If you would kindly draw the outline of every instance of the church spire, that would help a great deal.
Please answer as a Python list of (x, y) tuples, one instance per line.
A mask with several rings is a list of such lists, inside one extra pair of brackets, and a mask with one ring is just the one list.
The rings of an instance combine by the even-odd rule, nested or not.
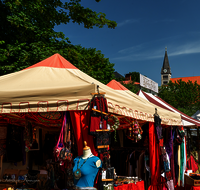
[(171, 69), (169, 65), (169, 62), (167, 52), (167, 47), (165, 47), (165, 54), (163, 64), (161, 71), (161, 85), (167, 85), (170, 80), (171, 76)]
[(161, 74), (171, 74), (171, 69), (169, 63), (167, 52), (167, 47), (165, 47), (165, 54), (163, 64), (161, 71)]

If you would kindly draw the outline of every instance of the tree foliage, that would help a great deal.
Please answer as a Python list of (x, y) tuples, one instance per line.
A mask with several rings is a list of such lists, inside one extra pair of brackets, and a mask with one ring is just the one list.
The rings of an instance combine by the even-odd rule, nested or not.
[(131, 73), (131, 80), (135, 82), (140, 82), (140, 73), (138, 72), (129, 72), (130, 75)]
[[(33, 1), (21, 0), (0, 0), (0, 18), (1, 22), (0, 27), (0, 75), (18, 71), (38, 62), (50, 56), (55, 53), (59, 53), (80, 69), (88, 72), (94, 77), (103, 81), (108, 81), (109, 78), (104, 80), (104, 77), (109, 76), (108, 71), (112, 77), (113, 65), (104, 56), (101, 52), (91, 48), (87, 49), (80, 46), (73, 46), (62, 32), (57, 32), (53, 29), (56, 25), (65, 24), (71, 22), (85, 25), (83, 26), (89, 29), (95, 27), (101, 28), (106, 25), (110, 28), (115, 28), (117, 24), (115, 21), (109, 21), (104, 13), (98, 13), (82, 6), (81, 4), (81, 0), (68, 0), (64, 3), (60, 0), (37, 0)], [(102, 69), (97, 69), (102, 64), (107, 69), (106, 73), (102, 73)], [(96, 69), (93, 73), (90, 69), (85, 69), (86, 66), (90, 67), (91, 63), (91, 68)], [(79, 63), (79, 57), (81, 63)], [(92, 53), (92, 55), (88, 54)]]
[(134, 82), (132, 82), (128, 84), (123, 84), (123, 86), (124, 86), (128, 89), (134, 93), (136, 93), (140, 90), (140, 86), (138, 85), (134, 85)]
[(105, 84), (106, 84), (111, 81), (114, 77), (114, 64), (110, 63), (108, 58), (105, 58), (103, 54), (102, 54), (100, 50), (97, 51), (95, 48), (89, 48), (89, 49), (81, 47), (82, 46), (79, 45), (75, 46), (69, 47), (65, 49), (63, 49), (65, 50), (59, 53), (62, 55), (68, 58), (67, 60), (74, 64), (77, 68), (81, 69), (81, 70), (99, 81), (100, 81)]
[(160, 97), (168, 103), (174, 107), (178, 109), (184, 113), (190, 116), (194, 114), (199, 108), (200, 110), (200, 85), (197, 84), (197, 82), (193, 83), (191, 81), (185, 82), (181, 80), (176, 81), (178, 82), (172, 83), (171, 81), (167, 84), (169, 85), (164, 85), (159, 88), (159, 97)]

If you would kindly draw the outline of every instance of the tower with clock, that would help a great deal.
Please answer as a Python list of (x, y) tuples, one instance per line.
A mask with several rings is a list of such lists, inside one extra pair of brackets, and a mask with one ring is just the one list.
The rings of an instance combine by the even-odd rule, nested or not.
[(169, 63), (167, 52), (167, 48), (165, 48), (165, 54), (163, 64), (161, 71), (161, 85), (167, 85), (171, 77), (171, 69)]

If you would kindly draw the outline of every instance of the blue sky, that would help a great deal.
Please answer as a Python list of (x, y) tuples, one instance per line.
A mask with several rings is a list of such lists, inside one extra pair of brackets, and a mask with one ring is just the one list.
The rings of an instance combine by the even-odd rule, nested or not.
[(127, 73), (135, 71), (145, 75), (159, 84), (161, 84), (161, 72), (165, 51), (165, 47), (167, 47), (168, 56), (173, 78), (179, 77), (200, 76), (200, 10), (200, 0), (122, 0), (102, 0), (98, 3), (94, 0), (82, 0), (82, 5), (98, 12), (102, 12), (106, 14), (107, 19), (116, 21), (119, 25), (114, 29), (108, 29), (107, 25), (102, 28), (85, 29), (82, 25), (71, 23), (55, 27), (55, 31), (62, 31), (70, 40), (75, 45), (81, 44), (84, 47), (89, 48), (91, 47), (101, 51), (110, 62), (115, 64), (114, 69), (123, 76)]

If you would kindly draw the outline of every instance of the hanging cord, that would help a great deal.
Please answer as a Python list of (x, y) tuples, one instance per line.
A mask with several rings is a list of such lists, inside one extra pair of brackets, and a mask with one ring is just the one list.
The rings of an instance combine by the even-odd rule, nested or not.
[(99, 85), (97, 85), (97, 89), (99, 100), (100, 112), (101, 110), (100, 114), (101, 112), (101, 122), (100, 126), (101, 124), (100, 128), (103, 128), (104, 123), (103, 122), (103, 117), (102, 110), (103, 112), (102, 108), (103, 110), (102, 105), (101, 97), (102, 99), (102, 97), (99, 92)]

